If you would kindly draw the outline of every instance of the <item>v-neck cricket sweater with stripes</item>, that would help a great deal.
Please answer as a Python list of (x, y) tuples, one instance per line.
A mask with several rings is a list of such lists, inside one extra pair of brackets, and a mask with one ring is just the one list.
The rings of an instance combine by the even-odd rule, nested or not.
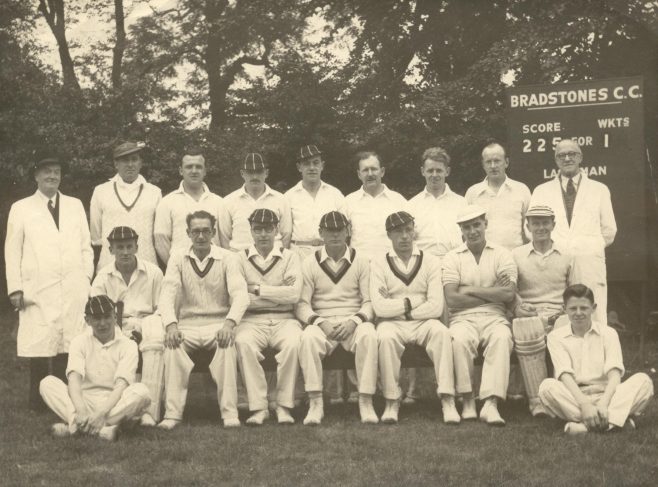
[(296, 308), (296, 314), (299, 320), (306, 324), (320, 324), (322, 317), (341, 316), (351, 317), (357, 324), (373, 321), (373, 311), (370, 299), (369, 284), (369, 260), (355, 249), (351, 249), (351, 263), (343, 259), (343, 266), (336, 271), (332, 270), (325, 262), (321, 264), (320, 260), (321, 250), (314, 252), (305, 258), (302, 267), (304, 284), (300, 301)]
[(238, 257), (232, 252), (212, 245), (210, 254), (200, 263), (191, 249), (175, 251), (170, 258), (164, 279), (158, 308), (165, 326), (175, 322), (181, 327), (193, 327), (222, 322), (226, 319), (231, 319), (238, 325), (249, 303), (247, 286), (241, 271)]
[[(291, 319), (295, 318), (293, 310), (294, 305), (298, 302), (302, 288), (301, 268), (298, 254), (287, 249), (282, 249), (279, 255), (273, 255), (263, 264), (259, 265), (254, 257), (249, 258), (249, 248), (238, 252), (242, 273), (248, 285), (260, 285), (259, 297), (249, 292), (250, 303), (243, 319), (271, 320)], [(295, 277), (295, 282), (289, 286), (284, 283), (286, 278)]]
[[(395, 264), (394, 259), (390, 256), (395, 250), (391, 250), (385, 254), (381, 254), (371, 261), (370, 282), (370, 293), (374, 310), (378, 318), (410, 321), (405, 316), (405, 300), (408, 298), (411, 310), (410, 314), (411, 320), (439, 319), (443, 312), (444, 300), (441, 269), (439, 259), (433, 255), (421, 251), (416, 257), (416, 261), (408, 273), (402, 272)], [(389, 294), (389, 298), (384, 298), (380, 293), (379, 288), (384, 288)]]

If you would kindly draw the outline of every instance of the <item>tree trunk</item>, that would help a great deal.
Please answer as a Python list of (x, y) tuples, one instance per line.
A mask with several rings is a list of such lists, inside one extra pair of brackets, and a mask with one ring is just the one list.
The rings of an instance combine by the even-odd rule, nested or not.
[(112, 86), (115, 91), (119, 91), (122, 86), (122, 62), (126, 41), (126, 37), (124, 21), (124, 17), (123, 0), (115, 0), (115, 26), (116, 42), (113, 51), (113, 57), (112, 72), (111, 76), (112, 80)]
[(66, 36), (66, 29), (64, 9), (64, 0), (46, 0), (40, 0), (38, 9), (41, 12), (49, 26), (57, 42), (61, 63), (64, 88), (71, 91), (79, 94), (80, 88), (74, 69), (74, 63), (70, 54), (68, 43)]

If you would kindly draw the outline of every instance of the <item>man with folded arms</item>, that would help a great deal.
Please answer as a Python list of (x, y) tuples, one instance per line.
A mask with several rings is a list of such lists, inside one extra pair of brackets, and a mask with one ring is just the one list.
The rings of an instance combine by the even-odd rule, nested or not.
[(539, 396), (549, 414), (567, 421), (564, 431), (568, 434), (579, 434), (594, 431), (607, 432), (624, 428), (635, 429), (635, 423), (631, 417), (639, 414), (645, 409), (653, 395), (653, 381), (644, 373), (636, 373), (622, 383), (621, 378), (625, 372), (619, 338), (616, 331), (610, 327), (593, 320), (596, 305), (593, 291), (580, 283), (567, 288), (562, 296), (570, 324), (554, 329), (548, 336), (548, 346), (555, 369), (555, 378), (543, 380), (539, 390)]
[(249, 425), (261, 425), (269, 418), (266, 377), (260, 362), (263, 358), (262, 351), (269, 346), (277, 351), (276, 358), (277, 364), (276, 411), (278, 424), (291, 424), (295, 422), (289, 411), (294, 407), (296, 377), (299, 372), (298, 352), (301, 335), (301, 324), (295, 319), (293, 307), (299, 300), (302, 284), (299, 256), (290, 250), (274, 247), (279, 221), (276, 213), (268, 209), (257, 209), (250, 215), (249, 220), (254, 245), (239, 253), (242, 274), (246, 280), (249, 293), (250, 303), (241, 322), (235, 331), (235, 345), (252, 415), (245, 421)]
[(59, 378), (48, 376), (41, 381), (40, 391), (44, 401), (65, 423), (55, 423), (51, 428), (53, 436), (62, 437), (77, 433), (93, 435), (112, 442), (116, 439), (118, 427), (123, 421), (136, 420), (147, 410), (151, 400), (147, 386), (134, 382), (138, 359), (137, 345), (121, 333), (116, 324), (114, 303), (105, 295), (90, 297), (85, 307), (85, 319), (90, 328), (72, 340), (66, 373), (69, 387)]
[(546, 413), (538, 397), (539, 384), (547, 377), (546, 356), (546, 334), (551, 331), (558, 316), (563, 313), (562, 294), (569, 284), (573, 263), (573, 258), (551, 239), (551, 233), (555, 225), (554, 211), (550, 208), (545, 206), (531, 206), (526, 214), (526, 226), (532, 237), (532, 241), (513, 250), (512, 254), (518, 269), (517, 297), (514, 306), (515, 318), (512, 325), (516, 352), (523, 377), (531, 414), (535, 416)]
[(114, 228), (108, 237), (110, 251), (114, 258), (112, 262), (100, 270), (92, 284), (90, 295), (106, 295), (117, 304), (118, 323), (124, 335), (136, 339), (143, 358), (141, 380), (149, 389), (152, 401), (148, 412), (142, 416), (141, 423), (145, 426), (154, 426), (159, 419), (162, 398), (164, 365), (163, 359), (164, 341), (164, 332), (161, 318), (156, 312), (163, 279), (162, 271), (155, 265), (137, 257), (138, 245), (138, 235), (131, 227), (120, 226)]
[(240, 321), (249, 303), (246, 283), (242, 275), (238, 257), (233, 253), (212, 244), (216, 223), (214, 216), (202, 209), (187, 216), (188, 235), (193, 243), (187, 251), (177, 251), (171, 256), (164, 280), (158, 308), (165, 326), (165, 419), (157, 425), (164, 429), (173, 429), (181, 422), (186, 401), (189, 377), (194, 365), (189, 356), (190, 352), (201, 349), (214, 351), (214, 356), (209, 366), (210, 373), (217, 386), (217, 397), (225, 428), (240, 426), (237, 409), (237, 359), (234, 345), (235, 328)]
[(372, 404), (372, 397), (376, 389), (377, 373), (377, 337), (373, 324), (373, 312), (370, 300), (369, 281), (369, 260), (347, 245), (350, 224), (342, 213), (333, 211), (324, 215), (320, 221), (319, 232), (325, 245), (304, 260), (302, 270), (304, 281), (301, 299), (296, 310), (298, 319), (307, 325), (302, 335), (299, 354), (306, 388), (310, 401), (309, 411), (304, 421), (305, 425), (320, 425), (324, 412), (322, 390), (322, 359), (333, 352), (339, 345), (355, 354), (355, 363), (361, 422), (374, 424), (379, 421)]
[(386, 407), (381, 419), (385, 423), (397, 423), (401, 392), (399, 384), (401, 357), (406, 345), (412, 343), (422, 346), (427, 352), (434, 365), (435, 376), (438, 384), (437, 393), (441, 398), (444, 422), (451, 424), (459, 423), (460, 418), (455, 407), (454, 396), (454, 377), (452, 348), (449, 331), (440, 321), (444, 301), (441, 278), (441, 271), (437, 258), (418, 249), (413, 243), (415, 234), (413, 216), (403, 211), (390, 214), (386, 219), (385, 227), (393, 249), (380, 255), (371, 262), (370, 295), (375, 313), (380, 320), (377, 329), (379, 348), (379, 367)]
[(503, 247), (487, 242), (485, 232), (487, 227), (486, 212), (483, 208), (472, 205), (464, 208), (457, 220), (466, 243), (446, 254), (443, 261), (443, 281), (446, 300), (451, 312), (450, 332), (452, 336), (456, 387), (457, 394), (461, 394), (464, 400), (462, 418), (466, 420), (477, 418), (473, 387), (473, 369), (479, 346), (484, 345), (484, 360), (479, 396), (485, 401), (480, 413), (480, 420), (495, 426), (503, 426), (505, 422), (498, 412), (497, 401), (506, 398), (510, 369), (510, 356), (513, 344), (510, 324), (506, 317), (506, 305), (514, 300), (517, 269), (510, 252)]

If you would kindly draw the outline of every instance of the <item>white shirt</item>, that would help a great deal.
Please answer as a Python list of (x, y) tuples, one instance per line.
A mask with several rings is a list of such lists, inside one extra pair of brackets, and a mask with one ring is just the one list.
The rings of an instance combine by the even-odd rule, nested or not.
[(420, 251), (418, 247), (414, 245), (412, 250), (412, 254), (409, 260), (406, 264), (404, 262), (398, 255), (394, 250), (390, 250), (387, 254), (393, 261), (395, 265), (398, 269), (402, 271), (406, 274), (409, 274), (414, 267), (420, 255)]
[(281, 258), (282, 254), (280, 248), (275, 246), (266, 257), (262, 256), (255, 247), (253, 244), (248, 251), (248, 258), (251, 259), (253, 258), (255, 263), (262, 268), (266, 268), (269, 262), (275, 257)]
[(265, 191), (259, 198), (255, 199), (245, 191), (244, 186), (226, 196), (222, 210), (220, 211), (219, 228), (222, 240), (229, 242), (230, 250), (243, 250), (249, 248), (253, 243), (250, 225), (248, 218), (257, 208), (267, 208), (275, 212), (279, 219), (279, 234), (275, 240), (274, 247), (282, 247), (281, 239), (286, 235), (290, 235), (292, 228), (290, 209), (287, 201), (281, 193), (265, 185)]
[(348, 263), (352, 263), (351, 256), (350, 247), (346, 245), (346, 249), (344, 255), (337, 260), (335, 260), (331, 257), (328, 254), (324, 245), (320, 252), (320, 263), (326, 262), (332, 271), (336, 271), (342, 267), (342, 261), (344, 260)]
[(308, 241), (320, 239), (319, 232), (319, 224), (323, 215), (331, 211), (341, 211), (344, 201), (344, 196), (338, 189), (324, 182), (321, 183), (317, 193), (314, 198), (304, 187), (301, 180), (293, 187), (287, 191), (284, 195), (289, 204), (292, 216), (292, 241)]
[(43, 202), (47, 207), (48, 205), (49, 200), (51, 202), (53, 207), (55, 207), (57, 202), (57, 196), (59, 192), (56, 193), (53, 197), (49, 198), (39, 190), (37, 190), (36, 193)]
[[(198, 201), (188, 194), (184, 189), (183, 182), (181, 182), (179, 188), (166, 195), (159, 203), (155, 213), (154, 232), (155, 245), (159, 256), (163, 262), (167, 262), (172, 251), (177, 249), (190, 247), (191, 242), (187, 234), (187, 226), (186, 219), (187, 215), (200, 210), (205, 210), (218, 220), (223, 203), (223, 199), (215, 193), (210, 192), (206, 184), (203, 184), (203, 192)], [(219, 245), (219, 226), (217, 223), (216, 228), (217, 232), (212, 242)]]
[(446, 183), (444, 192), (437, 198), (425, 189), (420, 193), (409, 200), (408, 205), (409, 211), (415, 220), (417, 236), (416, 244), (423, 250), (440, 257), (462, 243), (461, 232), (456, 222), (458, 213), (467, 205), (466, 199), (452, 191)]
[(490, 187), (486, 178), (481, 182), (470, 187), (467, 191), (465, 197), (468, 203), (478, 205), (487, 210), (486, 216), (488, 224), (486, 232), (486, 240), (501, 245), (509, 250), (523, 244), (523, 233), (524, 217), (530, 202), (530, 191), (525, 184), (506, 177), (497, 193)]
[(345, 197), (345, 215), (351, 223), (352, 232), (351, 245), (369, 259), (390, 249), (390, 244), (385, 227), (385, 220), (391, 214), (398, 211), (407, 211), (407, 201), (401, 194), (388, 189), (385, 184), (382, 191), (374, 197), (364, 191), (363, 187)]
[(560, 179), (562, 188), (566, 193), (569, 179), (571, 179), (574, 185), (575, 190), (577, 191), (580, 184), (582, 180), (582, 176), (580, 172), (578, 175), (577, 175), (570, 178), (565, 176), (560, 173)]

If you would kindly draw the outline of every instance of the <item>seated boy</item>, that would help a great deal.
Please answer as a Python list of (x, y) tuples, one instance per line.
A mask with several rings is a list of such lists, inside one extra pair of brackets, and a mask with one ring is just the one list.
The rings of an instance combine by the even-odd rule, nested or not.
[(44, 402), (66, 423), (57, 423), (52, 426), (52, 435), (60, 437), (80, 433), (95, 435), (110, 441), (116, 440), (118, 424), (130, 420), (138, 420), (147, 409), (151, 401), (147, 387), (140, 383), (133, 383), (138, 362), (137, 344), (123, 335), (116, 325), (115, 305), (106, 295), (90, 297), (85, 308), (85, 320), (90, 327), (71, 341), (66, 375), (68, 379), (68, 390), (64, 382), (53, 376), (45, 377), (40, 384), (40, 392)]
[(624, 372), (620, 342), (615, 329), (591, 320), (596, 307), (592, 290), (581, 284), (568, 286), (563, 295), (563, 300), (570, 324), (553, 330), (548, 336), (548, 347), (555, 370), (555, 379), (544, 379), (539, 390), (539, 397), (548, 413), (567, 421), (564, 431), (569, 434), (576, 434), (597, 431), (605, 432), (626, 427), (634, 429), (635, 425), (630, 416), (639, 414), (646, 406), (653, 395), (653, 383), (645, 373), (636, 373), (622, 384), (621, 379)]

